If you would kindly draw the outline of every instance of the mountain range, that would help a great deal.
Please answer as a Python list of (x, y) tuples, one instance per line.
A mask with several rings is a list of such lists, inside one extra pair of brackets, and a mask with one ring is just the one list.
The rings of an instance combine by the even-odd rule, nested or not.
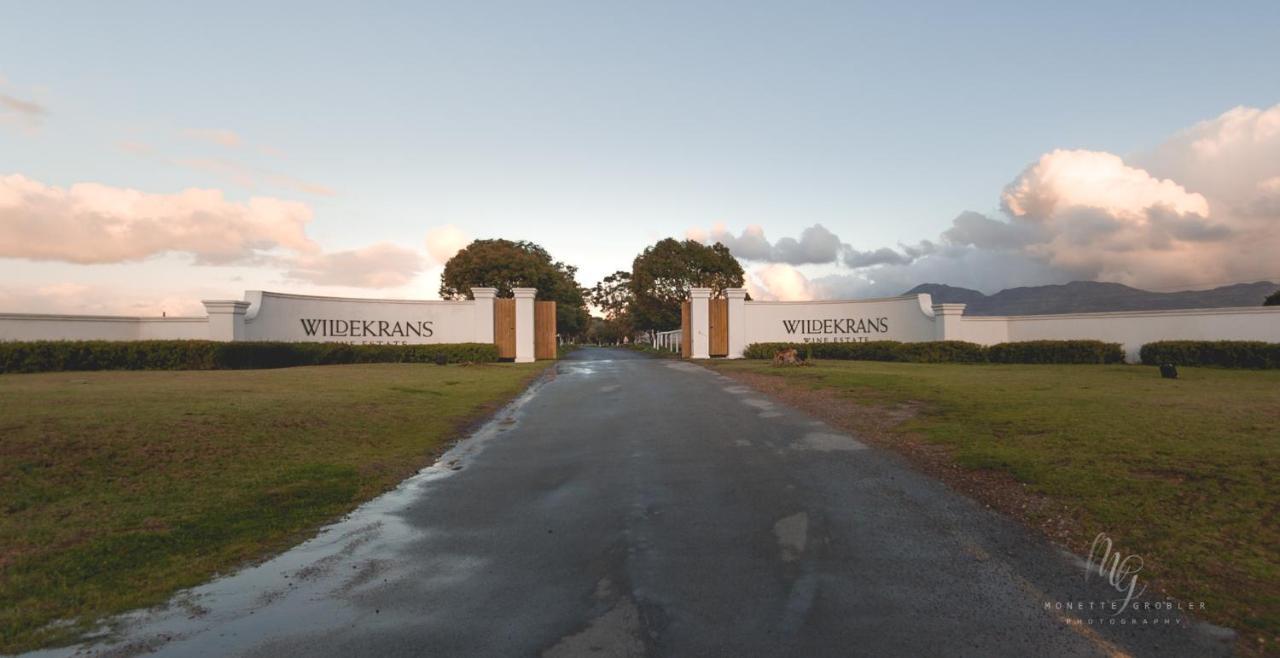
[(1011, 288), (989, 295), (976, 290), (928, 282), (917, 286), (903, 294), (929, 293), (934, 303), (965, 303), (965, 315), (1026, 315), (1116, 311), (1261, 306), (1267, 296), (1280, 289), (1280, 284), (1263, 281), (1230, 285), (1207, 290), (1196, 290), (1162, 293), (1143, 290), (1116, 283), (1078, 281), (1065, 284)]

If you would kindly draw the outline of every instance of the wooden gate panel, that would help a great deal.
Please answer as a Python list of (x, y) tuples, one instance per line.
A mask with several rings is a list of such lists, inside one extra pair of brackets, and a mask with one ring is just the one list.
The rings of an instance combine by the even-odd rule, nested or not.
[(692, 351), (691, 348), (692, 343), (691, 302), (686, 301), (682, 303), (681, 310), (681, 358), (691, 358)]
[(728, 299), (710, 299), (709, 304), (709, 357), (728, 357), (728, 314)]
[(515, 299), (509, 298), (499, 298), (494, 300), (494, 342), (498, 349), (499, 358), (506, 359), (514, 359), (516, 355), (516, 318)]
[(535, 359), (555, 359), (557, 355), (557, 342), (556, 303), (552, 301), (536, 301), (535, 306)]

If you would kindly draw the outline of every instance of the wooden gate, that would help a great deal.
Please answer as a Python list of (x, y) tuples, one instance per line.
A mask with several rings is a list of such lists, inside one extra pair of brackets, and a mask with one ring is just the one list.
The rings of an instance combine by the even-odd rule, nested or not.
[(514, 359), (516, 355), (516, 321), (515, 298), (499, 298), (494, 300), (494, 342), (498, 349), (498, 355), (500, 359)]
[(728, 357), (728, 299), (709, 299), (709, 357)]
[(535, 333), (534, 338), (536, 359), (555, 359), (557, 355), (557, 342), (556, 303), (552, 301), (536, 301), (535, 306)]
[(692, 329), (691, 318), (691, 302), (685, 300), (681, 307), (681, 358), (691, 358), (692, 351), (691, 348)]

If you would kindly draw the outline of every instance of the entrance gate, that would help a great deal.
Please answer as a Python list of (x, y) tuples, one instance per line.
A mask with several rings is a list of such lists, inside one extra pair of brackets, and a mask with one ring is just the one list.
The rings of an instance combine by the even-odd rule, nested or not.
[(728, 304), (728, 299), (709, 299), (709, 357), (728, 357), (729, 346), (728, 333), (728, 319), (729, 315)]
[(681, 304), (681, 357), (687, 359), (692, 357), (692, 333), (691, 310), (691, 302), (686, 301)]
[(557, 359), (557, 344), (556, 303), (552, 301), (537, 301), (535, 305), (535, 335), (534, 339), (535, 349), (535, 359)]
[(494, 300), (494, 342), (498, 350), (498, 358), (503, 359), (514, 359), (516, 355), (516, 300), (512, 298), (499, 298)]

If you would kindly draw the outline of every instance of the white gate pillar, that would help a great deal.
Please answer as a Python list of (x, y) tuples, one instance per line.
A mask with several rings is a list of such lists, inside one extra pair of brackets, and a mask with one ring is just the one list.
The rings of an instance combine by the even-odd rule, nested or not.
[(691, 301), (690, 315), (692, 359), (709, 359), (709, 300), (712, 289), (706, 288), (692, 288), (690, 291)]
[(245, 315), (250, 305), (249, 301), (231, 300), (203, 300), (208, 316), (209, 339), (215, 341), (229, 342), (245, 340)]
[(496, 297), (497, 289), (490, 287), (473, 287), (471, 290), (474, 298), (475, 320), (476, 324), (474, 342), (490, 344), (495, 342), (494, 329), (494, 301)]
[(731, 288), (726, 290), (726, 295), (728, 302), (728, 351), (727, 358), (733, 359), (742, 358), (746, 346), (745, 323), (745, 307), (747, 290), (743, 288)]
[(515, 299), (516, 315), (516, 351), (515, 362), (531, 362), (535, 360), (535, 325), (534, 304), (536, 289), (532, 288), (513, 288), (513, 294)]
[(934, 315), (935, 331), (934, 340), (940, 341), (957, 340), (962, 340), (962, 331), (960, 325), (963, 320), (963, 314), (966, 304), (948, 303), (931, 305)]

